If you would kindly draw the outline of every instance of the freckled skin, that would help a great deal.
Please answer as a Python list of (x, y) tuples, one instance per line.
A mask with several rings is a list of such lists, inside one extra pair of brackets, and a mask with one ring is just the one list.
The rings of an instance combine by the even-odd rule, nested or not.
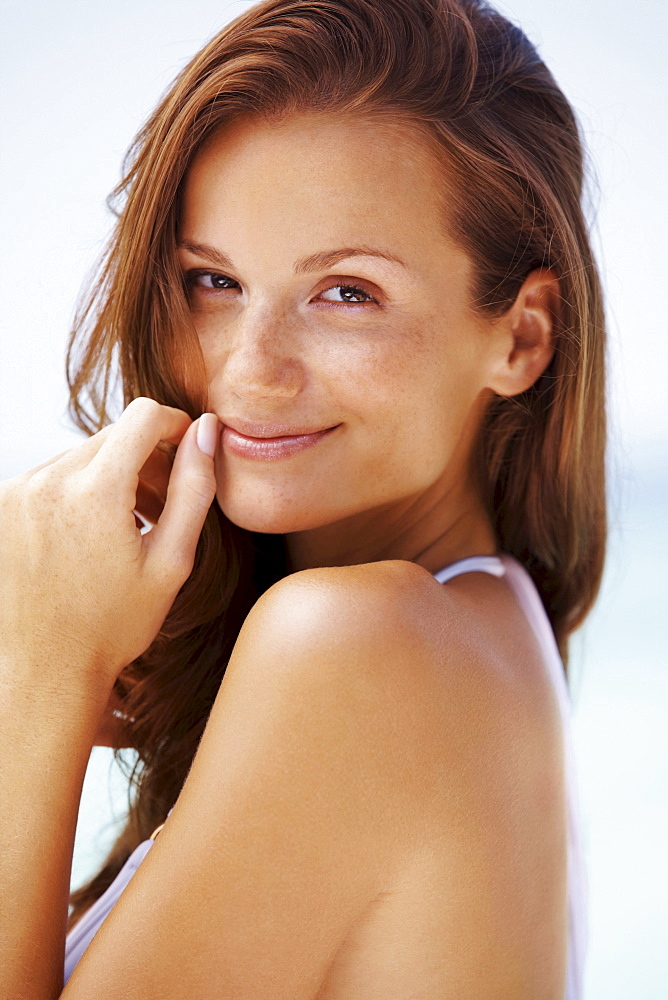
[[(235, 265), (227, 271), (181, 247), (178, 255), (183, 269), (208, 268), (233, 280), (220, 292), (200, 284), (192, 289), (191, 306), (209, 379), (209, 407), (220, 416), (314, 427), (342, 426), (314, 447), (278, 462), (249, 461), (217, 449), (217, 499), (230, 520), (250, 530), (288, 534), (294, 568), (395, 558), (417, 559), (434, 569), (460, 554), (495, 550), (493, 532), (468, 472), (473, 438), (491, 387), (500, 349), (488, 324), (469, 308), (472, 262), (441, 231), (436, 165), (409, 129), (303, 114), (276, 126), (243, 121), (210, 140), (196, 157), (187, 178), (179, 238), (220, 248)], [(292, 262), (314, 252), (360, 245), (385, 248), (405, 262), (406, 267), (374, 257), (353, 256), (325, 270), (295, 276)], [(360, 284), (379, 304), (359, 296), (346, 299), (334, 283)]]

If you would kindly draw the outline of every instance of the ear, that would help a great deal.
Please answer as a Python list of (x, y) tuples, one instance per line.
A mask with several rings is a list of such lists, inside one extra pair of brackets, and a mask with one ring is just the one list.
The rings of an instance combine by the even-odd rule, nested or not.
[(536, 269), (527, 276), (512, 306), (494, 324), (495, 330), (494, 335), (499, 347), (488, 386), (500, 396), (514, 396), (528, 389), (544, 371), (554, 355), (553, 329), (555, 321), (559, 314), (560, 292), (559, 282), (553, 271), (546, 269)]

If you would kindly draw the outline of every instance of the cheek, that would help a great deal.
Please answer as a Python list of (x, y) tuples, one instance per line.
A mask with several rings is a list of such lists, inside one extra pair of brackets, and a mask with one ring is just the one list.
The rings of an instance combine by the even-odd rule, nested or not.
[(453, 324), (456, 334), (447, 337), (442, 322), (431, 321), (401, 332), (401, 337), (368, 345), (364, 364), (347, 370), (342, 358), (340, 369), (342, 393), (348, 391), (352, 410), (357, 404), (360, 420), (372, 433), (374, 452), (369, 461), (369, 473), (373, 470), (387, 481), (412, 482), (416, 489), (430, 484), (447, 466), (468, 424), (472, 407), (481, 389), (480, 362), (473, 337), (465, 337), (466, 331)]
[(406, 486), (407, 478), (426, 482), (438, 471), (447, 453), (448, 415), (453, 425), (460, 406), (446, 403), (450, 392), (442, 350), (429, 328), (415, 326), (396, 335), (380, 332), (378, 337), (356, 346), (354, 350), (340, 350), (331, 356), (330, 374), (335, 396), (342, 406), (343, 415), (351, 414), (360, 461), (359, 473)]
[(390, 324), (385, 328), (379, 327), (347, 342), (339, 341), (329, 352), (328, 369), (331, 376), (335, 378), (341, 392), (348, 395), (353, 409), (355, 403), (371, 414), (375, 409), (389, 416), (401, 414), (411, 401), (420, 396), (433, 374), (432, 338), (417, 326), (393, 328)]
[(204, 317), (200, 315), (193, 315), (195, 326), (196, 334), (204, 364), (207, 382), (211, 383), (224, 362), (225, 354), (225, 343), (224, 328), (221, 322), (211, 317)]

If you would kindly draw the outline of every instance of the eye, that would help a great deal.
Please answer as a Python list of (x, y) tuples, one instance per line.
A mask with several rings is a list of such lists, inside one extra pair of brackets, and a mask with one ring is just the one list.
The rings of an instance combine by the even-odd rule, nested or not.
[[(326, 292), (339, 291), (343, 298), (343, 302), (332, 302), (336, 305), (366, 305), (372, 303), (378, 304), (378, 301), (368, 292), (358, 285), (345, 283), (338, 283), (325, 290)], [(360, 301), (360, 297), (364, 297), (364, 301)], [(324, 301), (333, 301), (327, 299)], [(349, 297), (354, 295), (354, 298)]]
[(203, 270), (191, 270), (186, 273), (185, 278), (185, 283), (188, 290), (196, 288), (209, 292), (215, 292), (229, 289), (233, 285), (239, 284), (227, 275)]
[[(184, 279), (187, 291), (191, 294), (195, 289), (201, 294), (213, 294), (239, 287), (238, 282), (226, 275), (201, 269), (192, 269), (185, 274)], [(337, 306), (363, 306), (373, 304), (379, 305), (378, 300), (362, 287), (353, 283), (339, 282), (324, 290), (321, 296), (326, 292), (340, 292), (342, 300), (325, 299), (323, 300)]]

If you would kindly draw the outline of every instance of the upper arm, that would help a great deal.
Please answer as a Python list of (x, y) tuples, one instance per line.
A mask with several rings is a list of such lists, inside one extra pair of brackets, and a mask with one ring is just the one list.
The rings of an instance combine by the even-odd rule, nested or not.
[(410, 827), (420, 763), (401, 721), (401, 664), (410, 654), (400, 634), (393, 643), (384, 642), (379, 597), (354, 587), (330, 587), (318, 572), (286, 578), (259, 601), (242, 628), (193, 765), (169, 821), (72, 975), (62, 996), (68, 1000), (95, 995), (98, 1000), (125, 997), (141, 998), (200, 997), (306, 1000), (314, 995), (350, 925), (390, 880), (410, 843)]

